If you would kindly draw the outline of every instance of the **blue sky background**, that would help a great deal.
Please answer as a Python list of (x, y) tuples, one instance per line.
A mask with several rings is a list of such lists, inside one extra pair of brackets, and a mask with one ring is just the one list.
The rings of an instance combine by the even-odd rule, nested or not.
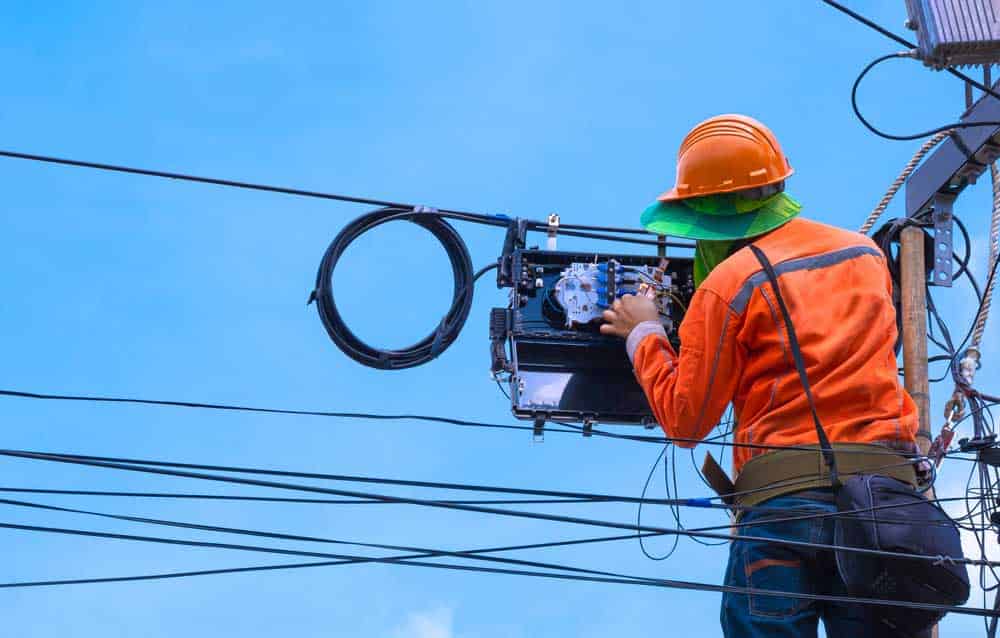
[[(566, 222), (630, 226), (650, 199), (672, 183), (676, 147), (689, 126), (710, 115), (737, 110), (759, 117), (775, 129), (798, 172), (788, 185), (812, 218), (856, 229), (916, 147), (868, 135), (849, 113), (848, 90), (860, 66), (897, 46), (812, 0), (764, 2), (638, 2), (619, 7), (597, 2), (341, 2), (5, 3), (0, 9), (0, 55), (4, 60), (0, 147), (537, 218), (557, 210)], [(508, 405), (488, 376), (487, 311), (506, 298), (487, 281), (480, 285), (466, 330), (452, 348), (430, 365), (391, 374), (360, 367), (335, 349), (306, 301), (321, 254), (342, 225), (365, 207), (2, 160), (3, 210), (0, 226), (0, 387), (28, 390), (126, 395), (338, 410), (432, 413), (509, 422)], [(18, 590), (0, 592), (5, 632), (23, 637), (211, 635), (410, 638), (677, 635), (718, 635), (718, 595), (368, 565), (133, 584)], [(4, 447), (637, 495), (658, 450), (649, 446), (551, 435), (538, 445), (525, 433), (472, 431), (410, 422), (378, 423), (2, 399)], [(601, 530), (395, 506), (316, 506), (40, 497), (34, 500), (117, 512), (350, 539), (460, 549), (598, 535)], [(431, 237), (403, 224), (380, 228), (351, 247), (338, 273), (338, 300), (361, 337), (389, 346), (407, 344), (429, 332), (449, 303), (450, 281), (444, 254)], [(278, 557), (6, 531), (3, 581), (104, 576), (282, 562)], [(963, 88), (953, 80), (907, 60), (874, 72), (861, 93), (865, 112), (890, 130), (907, 132), (943, 124), (963, 111)], [(666, 563), (646, 561), (634, 542), (525, 554), (527, 558), (665, 577), (720, 582), (727, 552), (685, 540)], [(2, 487), (251, 492), (179, 480), (5, 459), (0, 465)], [(215, 540), (243, 540), (4, 507), (0, 521)], [(962, 195), (957, 209), (976, 234), (977, 270), (984, 270), (990, 194), (986, 182)], [(495, 260), (503, 236), (492, 229), (461, 227), (477, 266)], [(962, 287), (939, 296), (958, 332), (971, 320), (972, 294)], [(902, 0), (851, 3), (892, 29), (906, 17)], [(574, 505), (546, 509), (630, 522), (632, 506)], [(680, 492), (706, 496), (686, 453), (679, 456)], [(978, 621), (952, 616), (947, 635), (976, 635)], [(997, 350), (991, 325), (981, 378), (988, 379)], [(650, 510), (649, 522), (671, 524), (667, 513)], [(942, 385), (935, 395), (935, 414), (951, 389)], [(561, 248), (594, 246), (586, 240), (562, 240)], [(690, 516), (689, 522), (723, 522), (722, 516)]]

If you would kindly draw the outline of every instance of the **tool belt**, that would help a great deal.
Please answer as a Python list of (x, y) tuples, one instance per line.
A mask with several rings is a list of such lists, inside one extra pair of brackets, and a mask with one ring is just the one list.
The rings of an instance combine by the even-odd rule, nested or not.
[[(814, 449), (785, 449), (772, 451), (747, 461), (734, 483), (733, 503), (737, 508), (750, 507), (772, 498), (804, 490), (832, 487), (829, 469), (819, 448)], [(892, 478), (916, 488), (917, 478), (913, 461), (880, 445), (866, 444), (832, 443), (840, 478), (845, 478), (850, 475), (875, 474)]]

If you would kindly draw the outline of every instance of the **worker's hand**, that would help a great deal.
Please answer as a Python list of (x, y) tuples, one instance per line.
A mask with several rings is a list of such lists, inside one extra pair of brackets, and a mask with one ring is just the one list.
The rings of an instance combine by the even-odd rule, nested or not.
[(644, 321), (659, 321), (659, 313), (653, 301), (645, 296), (626, 295), (614, 301), (610, 309), (603, 311), (603, 318), (606, 323), (600, 326), (601, 334), (614, 335), (626, 338), (635, 326)]

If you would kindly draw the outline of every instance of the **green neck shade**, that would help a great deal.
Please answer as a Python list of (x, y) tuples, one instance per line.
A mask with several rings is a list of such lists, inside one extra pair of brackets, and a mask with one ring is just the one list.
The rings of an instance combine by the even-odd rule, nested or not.
[[(749, 199), (737, 194), (722, 194), (688, 199), (683, 201), (685, 205), (704, 214), (712, 215), (725, 214), (731, 214), (734, 210), (740, 214), (750, 213), (776, 201), (781, 197), (781, 192), (769, 197), (761, 199)], [(695, 286), (699, 287), (713, 269), (729, 256), (734, 246), (739, 240), (697, 240), (694, 267), (694, 278)]]
[(728, 257), (731, 249), (737, 240), (697, 240), (696, 245), (693, 276), (696, 288), (700, 286), (712, 270)]

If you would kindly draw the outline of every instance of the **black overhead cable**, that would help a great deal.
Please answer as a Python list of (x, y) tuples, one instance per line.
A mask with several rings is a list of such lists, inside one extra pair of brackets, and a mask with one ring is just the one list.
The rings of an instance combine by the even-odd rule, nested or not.
[[(680, 534), (686, 536), (717, 539), (752, 541), (827, 550), (832, 549), (889, 558), (934, 561), (938, 557), (869, 549), (754, 536), (740, 536), (676, 529), (644, 526), (640, 527), (630, 524), (578, 517), (471, 505), (449, 504), (438, 501), (295, 484), (167, 469), (163, 468), (88, 460), (84, 457), (9, 450), (0, 450), (2, 456), (40, 460), (179, 477), (326, 494), (349, 497), (374, 499), (436, 508), (574, 524), (666, 534)], [(1000, 562), (965, 559), (954, 559), (957, 564), (1000, 566)]]
[[(4, 150), (0, 150), (0, 156), (17, 159), (123, 173), (171, 179), (261, 191), (377, 206), (413, 207), (408, 204), (307, 190), (224, 179), (133, 167), (55, 157)], [(464, 214), (459, 211), (446, 211)]]
[[(277, 539), (347, 545), (395, 551), (418, 552), (410, 556), (388, 557), (382, 559), (354, 557), (332, 554), (330, 558), (363, 562), (396, 562), (416, 558), (446, 557), (465, 558), (599, 576), (628, 579), (638, 582), (664, 583), (668, 581), (535, 561), (488, 556), (484, 554), (623, 540), (632, 538), (632, 534), (615, 536), (531, 544), (469, 551), (451, 551), (405, 546), (348, 541), (206, 525), (103, 513), (77, 509), (56, 507), (27, 502), (4, 500), (4, 504), (71, 513), (82, 514), (127, 521), (216, 532), (268, 537)], [(296, 555), (317, 556), (315, 552), (302, 552), (255, 546), (223, 544), (225, 549), (238, 549), (246, 551), (260, 551), (268, 553), (292, 553)], [(119, 537), (123, 540), (137, 540), (175, 544), (175, 540), (144, 536), (95, 534), (101, 537)], [(58, 533), (76, 533), (78, 530), (67, 530), (63, 528), (38, 528), (31, 531), (50, 531)], [(206, 546), (204, 542), (189, 542), (198, 546)], [(639, 534), (640, 538), (652, 534)], [(95, 535), (85, 531), (85, 535)], [(211, 542), (208, 546), (216, 546)]]
[[(173, 400), (149, 399), (88, 395), (74, 395), (30, 392), (0, 389), (0, 396), (41, 400), (133, 404), (156, 406), (287, 415), (383, 420), (414, 420), (466, 427), (526, 431), (534, 431), (534, 426), (490, 423), (432, 415), (396, 414), (385, 414), (358, 412), (344, 412), (270, 408)], [(795, 450), (813, 450), (808, 446), (785, 446), (718, 440), (708, 440), (680, 437), (665, 438), (661, 436), (620, 434), (592, 428), (592, 435), (597, 437), (659, 444), (675, 442), (760, 450), (790, 449)], [(580, 434), (584, 429), (572, 424), (555, 421), (548, 422), (558, 424), (558, 428), (546, 427), (545, 432), (550, 433)], [(888, 450), (884, 454), (890, 456), (899, 456)], [(855, 453), (849, 449), (840, 454)], [(869, 455), (877, 452), (865, 451)]]
[[(387, 504), (386, 502), (372, 499), (314, 499), (306, 498), (187, 493), (159, 492), (140, 492), (56, 489), (0, 487), (0, 493), (40, 494), (41, 495), (115, 497), (190, 500), (206, 500), (252, 502), (353, 505), (364, 504)], [(459, 499), (441, 499), (441, 502), (447, 502), (463, 504), (556, 504), (610, 502), (614, 501), (598, 496), (593, 497), (567, 498), (486, 499), (463, 500)]]
[(598, 538), (514, 546), (469, 552), (456, 552), (415, 547), (359, 542), (214, 526), (140, 517), (118, 515), (18, 501), (2, 500), (3, 504), (70, 513), (81, 514), (126, 521), (216, 532), (266, 537), (276, 539), (346, 545), (397, 551), (418, 552), (414, 555), (382, 558), (359, 557), (237, 544), (205, 542), (99, 532), (7, 524), (0, 523), (0, 527), (30, 531), (83, 535), (102, 538), (196, 546), (301, 556), (321, 557), (362, 562), (388, 562), (393, 563), (416, 558), (426, 558), (442, 556), (465, 558), (578, 573), (659, 583), (659, 580), (555, 564), (479, 555), (485, 553), (562, 546), (575, 544), (601, 542), (632, 538), (632, 534)]
[[(888, 133), (874, 126), (863, 116), (857, 103), (857, 90), (863, 78), (877, 65), (894, 58), (908, 58), (915, 59), (915, 44), (895, 34), (833, 0), (822, 0), (823, 2), (908, 48), (906, 52), (892, 53), (878, 58), (869, 63), (856, 77), (851, 93), (852, 108), (855, 115), (865, 128), (879, 137), (896, 141), (908, 141), (924, 138), (949, 130), (988, 126), (995, 127), (1000, 126), (1000, 121), (954, 122), (931, 129), (912, 134), (900, 135)], [(948, 66), (945, 70), (952, 75), (977, 88), (995, 98), (1000, 99), (1000, 94), (996, 93), (993, 89)]]
[[(185, 546), (201, 547), (300, 556), (328, 557), (337, 560), (326, 564), (382, 563), (501, 574), (533, 576), (578, 581), (642, 585), (681, 589), (803, 599), (846, 604), (891, 606), (948, 612), (989, 617), (1000, 615), (1000, 611), (981, 608), (955, 607), (914, 602), (789, 592), (633, 576), (548, 563), (478, 556), (483, 551), (449, 552), (429, 550), (413, 555), (378, 557), (312, 552), (248, 545), (185, 540), (169, 538), (111, 533), (76, 529), (0, 523), (0, 528), (16, 530)], [(566, 574), (555, 571), (530, 571), (455, 564), (446, 564), (421, 561), (415, 558), (444, 556), (458, 554), (463, 558), (474, 557), (508, 563), (537, 565), (544, 569), (573, 572)], [(8, 588), (89, 582), (112, 582), (107, 579), (78, 579), (55, 581), (39, 581), (24, 583), (3, 583), (0, 587)], [(149, 579), (170, 577), (170, 575), (150, 575)], [(123, 577), (129, 580), (136, 580), (144, 577)], [(275, 569), (279, 566), (262, 566)], [(321, 563), (310, 563), (312, 567)], [(629, 535), (620, 539), (633, 537)]]
[[(82, 496), (193, 500), (212, 500), (221, 501), (351, 505), (362, 504), (395, 504), (384, 501), (371, 499), (330, 499), (187, 493), (165, 492), (141, 492), (0, 487), (0, 493), (44, 495), (55, 496)], [(594, 495), (585, 497), (573, 498), (478, 499), (434, 499), (438, 502), (479, 505), (520, 505), (617, 503), (618, 497)], [(730, 509), (728, 505), (706, 503), (704, 498), (676, 498), (656, 499), (640, 497), (642, 501), (639, 505), (663, 505), (673, 508), (689, 505), (695, 507), (713, 509)], [(743, 511), (765, 511), (786, 514), (798, 511), (809, 512), (810, 508), (773, 508), (764, 506), (741, 507)], [(967, 497), (937, 497), (929, 501), (935, 503), (965, 501)], [(885, 505), (865, 509), (864, 512), (901, 507), (900, 505)], [(714, 528), (697, 528), (696, 531), (706, 531)], [(772, 521), (760, 521), (751, 524), (760, 524)], [(731, 526), (727, 525), (717, 527), (723, 529)]]
[[(424, 481), (405, 479), (283, 470), (163, 461), (155, 460), (45, 452), (15, 451), (19, 454), (35, 454), (51, 457), (108, 463), (120, 463), (132, 466), (145, 466), (281, 477), (299, 478), (435, 489), (574, 499), (586, 499), (596, 502), (618, 502), (657, 505), (702, 507), (726, 509), (727, 505), (709, 502), (723, 497), (659, 499), (572, 491), (562, 491), (435, 481)], [(782, 482), (782, 487), (808, 482), (808, 478), (794, 481)], [(762, 491), (758, 489), (732, 493), (726, 496), (738, 496)], [(883, 469), (911, 464), (907, 462), (886, 465)], [(899, 455), (889, 455), (895, 458)]]
[[(704, 499), (658, 499), (569, 491), (561, 491), (441, 482), (435, 482), (333, 474), (227, 466), (167, 462), (161, 461), (76, 455), (57, 453), (46, 456), (79, 459), (89, 461), (123, 463), (133, 466), (150, 466), (250, 474), (281, 477), (325, 480), (436, 489), (545, 497), (556, 499), (577, 499), (595, 502), (614, 502), (637, 503), (641, 502), (654, 505), (680, 505), (692, 500), (701, 503)], [(382, 500), (365, 498), (366, 502), (386, 502)]]
[[(175, 407), (212, 410), (336, 418), (350, 418), (380, 420), (414, 420), (466, 427), (533, 431), (533, 426), (489, 423), (431, 415), (397, 414), (382, 414), (354, 412), (320, 411), (258, 407), (238, 405), (169, 400), (41, 393), (0, 389), (0, 396), (41, 400), (134, 404), (167, 407)], [(666, 440), (662, 437), (607, 433), (595, 430), (593, 435), (661, 444)], [(577, 430), (569, 429), (547, 428), (545, 432), (580, 434)]]
[[(909, 141), (931, 136), (948, 130), (988, 126), (993, 127), (1000, 127), (1000, 121), (953, 122), (931, 129), (912, 134), (901, 135), (888, 133), (876, 127), (861, 113), (857, 100), (857, 92), (862, 81), (873, 68), (882, 63), (891, 59), (902, 58), (913, 59), (911, 54), (903, 52), (894, 52), (877, 58), (873, 60), (863, 68), (854, 81), (851, 92), (851, 103), (854, 114), (867, 129), (879, 137), (896, 141)], [(990, 95), (998, 95), (990, 91)]]
[[(910, 49), (915, 49), (918, 45), (901, 37), (835, 0), (821, 0), (821, 1), (890, 39)], [(944, 70), (951, 75), (1000, 100), (1000, 94), (996, 93), (989, 87), (969, 76), (951, 67), (946, 67)]]
[[(492, 215), (449, 209), (433, 209), (412, 204), (287, 187), (150, 169), (4, 150), (0, 150), (1, 157), (144, 176), (161, 178), (320, 199), (385, 207), (423, 210), (444, 217), (475, 223), (497, 226), (507, 226), (510, 217), (503, 215)], [(692, 243), (639, 239), (583, 231), (599, 231), (635, 234), (650, 234), (646, 230), (585, 225), (559, 224), (559, 234), (571, 236), (644, 245), (694, 248)], [(528, 230), (548, 231), (548, 223), (532, 220), (527, 224)]]
[[(407, 558), (424, 558), (441, 557), (464, 558), (550, 569), (552, 565), (531, 561), (478, 555), (479, 553), (502, 552), (596, 542), (630, 539), (632, 534), (592, 539), (502, 547), (476, 553), (430, 549), (419, 547), (349, 541), (328, 538), (192, 523), (162, 519), (114, 514), (48, 505), (32, 502), (0, 499), (0, 505), (9, 505), (34, 509), (84, 515), (116, 520), (185, 529), (265, 538), (289, 541), (342, 545), (394, 551), (417, 552)], [(294, 552), (298, 555), (325, 558), (344, 559), (343, 555), (308, 552), (299, 553), (295, 550), (277, 550), (269, 547), (223, 544), (220, 548), (271, 553), (285, 553)], [(561, 566), (557, 569), (576, 572), (620, 576), (569, 566)], [(127, 537), (123, 540), (145, 540), (150, 537)]]
[[(114, 514), (26, 501), (0, 498), (0, 505), (6, 505), (58, 512), (84, 515), (123, 521), (213, 532), (255, 536), (283, 540), (348, 545), (391, 550), (424, 552), (435, 551), (422, 548), (348, 541), (310, 536), (270, 532), (175, 521), (156, 518)], [(742, 528), (749, 527), (754, 525), (820, 519), (831, 517), (852, 519), (852, 515), (870, 513), (873, 509), (885, 510), (914, 505), (913, 502), (886, 507), (870, 508), (861, 508), (849, 511), (824, 513), (812, 513), (776, 518), (769, 517), (761, 520), (734, 524), (731, 526)], [(618, 540), (638, 538), (641, 544), (644, 537), (664, 534), (660, 532), (640, 532), (635, 535), (631, 534), (601, 540)], [(723, 525), (690, 529), (694, 532), (711, 531), (719, 529), (728, 529), (730, 525)], [(509, 551), (537, 547), (533, 545), (508, 548), (502, 551)], [(463, 556), (462, 552), (441, 552), (445, 556)], [(904, 522), (883, 517), (884, 522)], [(680, 535), (674, 535), (675, 549)], [(456, 503), (456, 501), (436, 501), (443, 503)], [(637, 521), (637, 528), (641, 528), (641, 521)], [(668, 558), (669, 554), (658, 559)], [(539, 567), (538, 563), (529, 565)]]

